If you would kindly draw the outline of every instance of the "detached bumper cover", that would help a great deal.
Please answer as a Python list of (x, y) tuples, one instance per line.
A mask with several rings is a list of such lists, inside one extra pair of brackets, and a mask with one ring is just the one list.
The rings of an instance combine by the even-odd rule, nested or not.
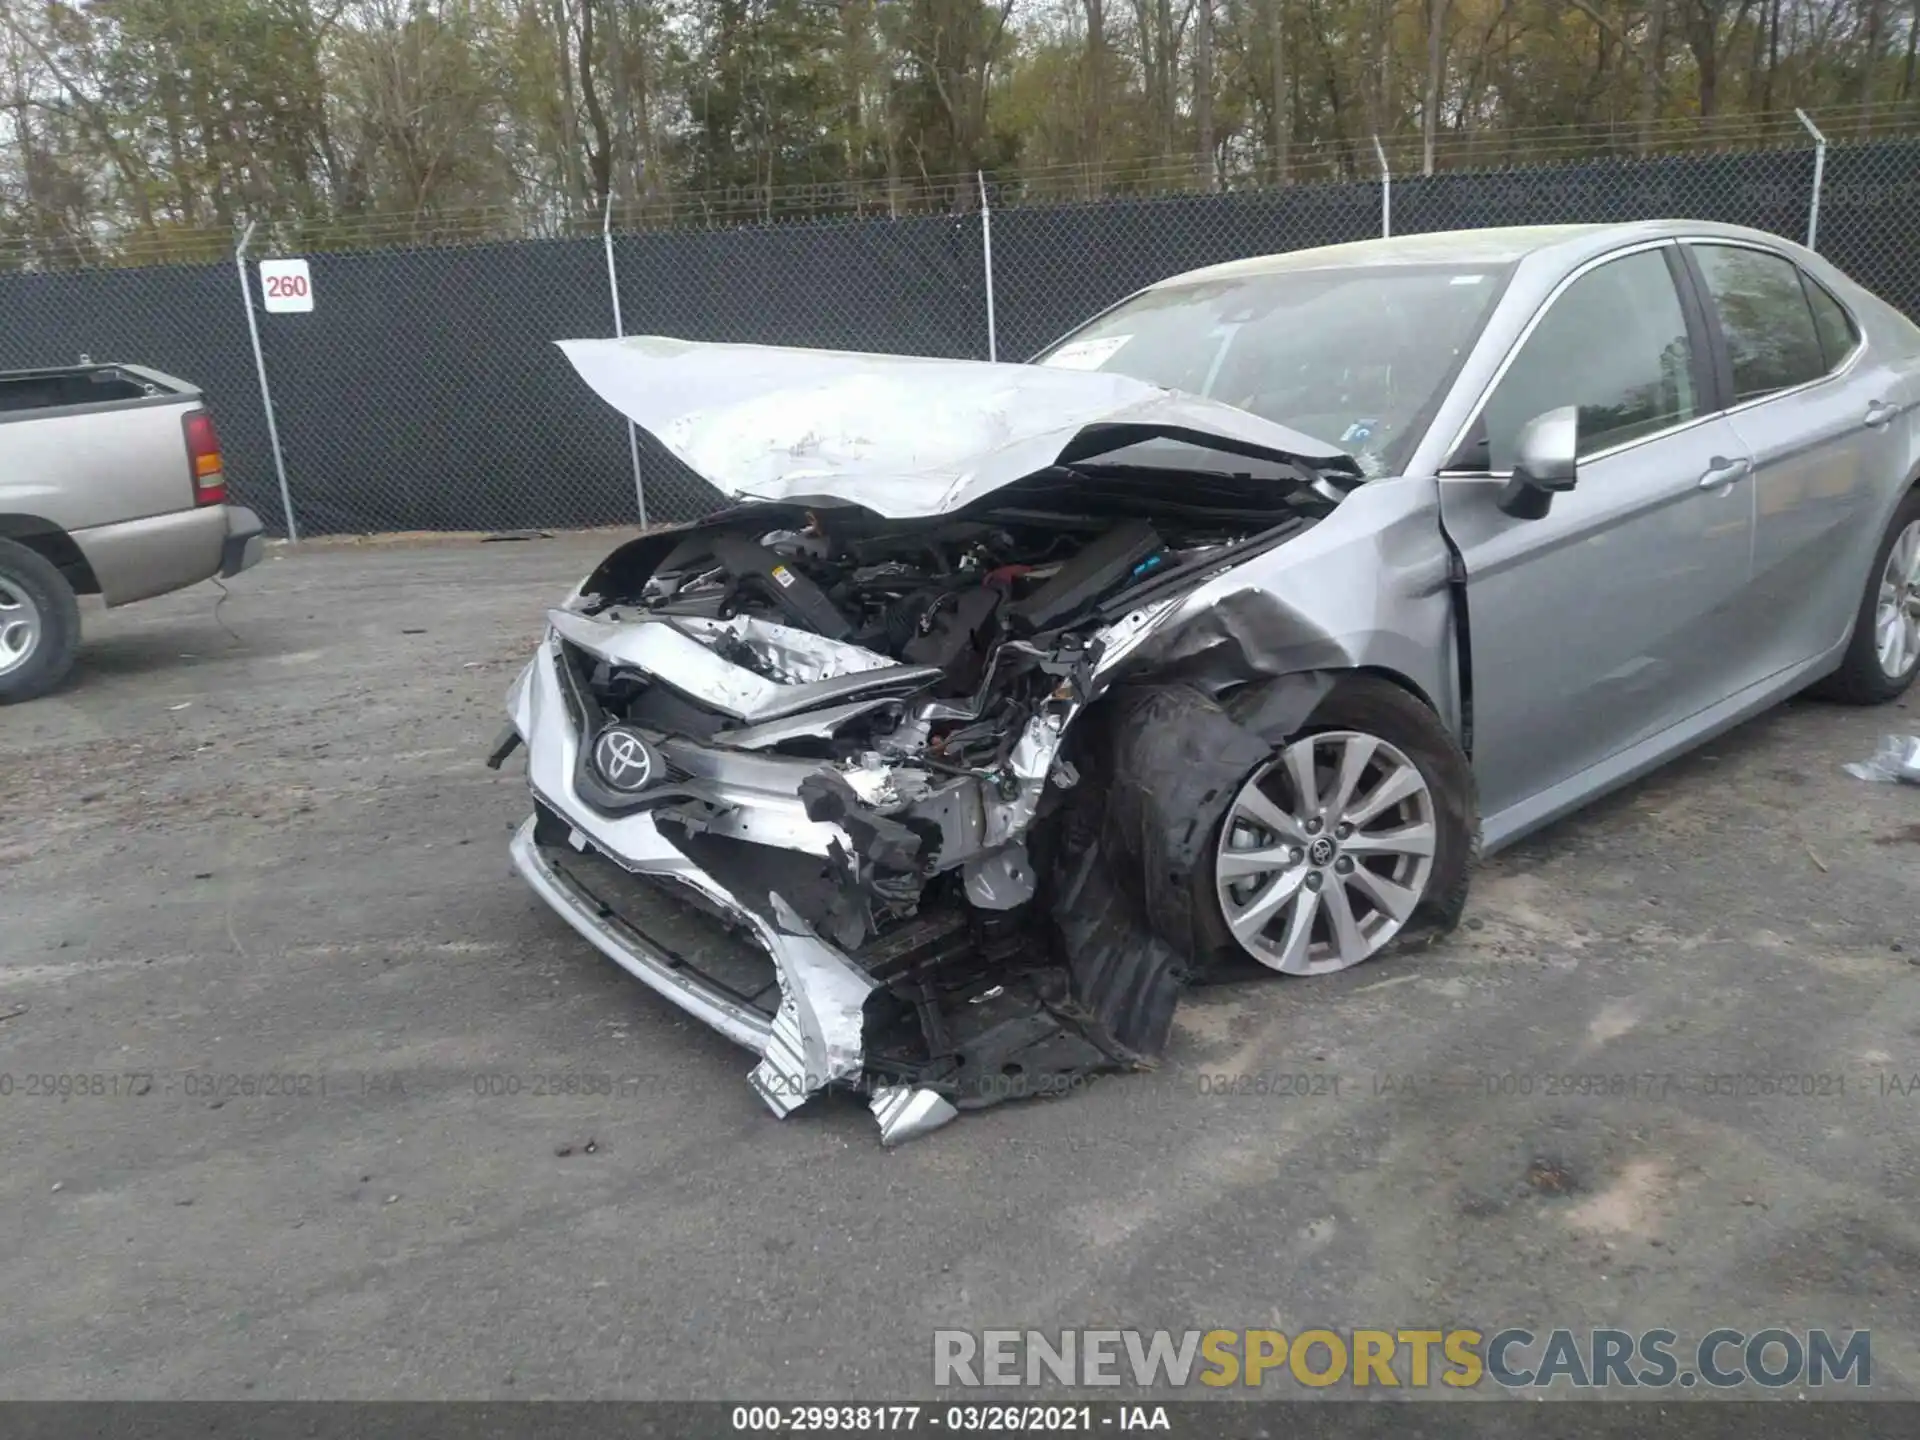
[[(537, 813), (519, 828), (511, 844), (512, 862), (538, 895), (591, 944), (655, 992), (760, 1057), (748, 1080), (775, 1115), (785, 1116), (815, 1092), (837, 1082), (859, 1081), (862, 1064), (863, 1005), (876, 982), (837, 948), (820, 937), (772, 887), (739, 894), (672, 843), (644, 810), (609, 817), (588, 805), (574, 789), (580, 742), (568, 714), (552, 651), (545, 645), (515, 683), (508, 702), (515, 729), (525, 738)], [(913, 1123), (883, 1128), (883, 1140), (906, 1139), (951, 1117), (951, 1107), (924, 1102), (914, 1106)]]
[(531, 817), (518, 829), (511, 843), (511, 855), (516, 868), (538, 895), (589, 942), (650, 988), (737, 1043), (759, 1054), (767, 1048), (772, 1028), (767, 1017), (704, 982), (685, 967), (683, 958), (608, 911), (607, 907), (556, 863), (549, 849), (535, 839), (538, 817)]

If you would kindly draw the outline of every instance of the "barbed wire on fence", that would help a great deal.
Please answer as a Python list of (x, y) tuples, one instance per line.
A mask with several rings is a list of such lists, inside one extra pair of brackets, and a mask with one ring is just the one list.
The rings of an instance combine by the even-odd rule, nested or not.
[[(1227, 156), (1203, 166), (1192, 156), (1137, 157), (1100, 163), (1028, 165), (985, 177), (984, 199), (993, 208), (1092, 201), (1121, 196), (1252, 191), (1330, 183), (1370, 183), (1381, 177), (1373, 136), (1359, 135), (1292, 146), (1281, 171), (1270, 160)], [(613, 196), (612, 225), (622, 232), (973, 212), (982, 200), (981, 176), (971, 173), (904, 177), (830, 176), (799, 184), (666, 191)], [(1580, 160), (1631, 162), (1663, 156), (1812, 147), (1812, 139), (1794, 110), (1715, 117), (1448, 132), (1435, 138), (1434, 173), (1523, 171)], [(606, 213), (599, 201), (579, 208), (501, 204), (419, 212), (259, 217), (260, 245), (290, 254), (598, 236)], [(223, 227), (160, 226), (144, 230), (99, 224), (74, 232), (49, 218), (42, 232), (0, 239), (0, 270), (49, 270), (215, 262), (230, 257), (236, 234)], [(1837, 147), (1920, 134), (1920, 104), (1823, 107), (1812, 117)], [(1425, 172), (1424, 140), (1418, 133), (1380, 136), (1381, 153), (1396, 180)]]
[[(968, 214), (942, 209), (875, 213), (823, 197), (804, 223), (651, 223), (648, 211), (615, 206), (610, 231), (557, 217), (478, 211), (464, 229), (423, 235), (394, 218), (353, 232), (354, 243), (300, 244), (301, 233), (262, 226), (238, 275), (228, 235), (184, 264), (110, 265), (0, 275), (0, 369), (98, 359), (143, 363), (201, 384), (222, 428), (233, 492), (286, 533), (244, 306), (253, 306), (300, 534), (392, 530), (521, 530), (633, 523), (640, 515), (626, 426), (574, 378), (552, 340), (613, 333), (610, 275), (628, 334), (986, 359), (991, 332), (1001, 359), (1021, 360), (1139, 286), (1210, 263), (1378, 236), (1384, 219), (1378, 157), (1360, 179), (1210, 188), (1177, 165), (1133, 167), (1089, 198), (1071, 167), (985, 180), (992, 225), (992, 291), (977, 175)], [(1816, 191), (1812, 134), (1748, 119), (1635, 155), (1585, 151), (1578, 160), (1490, 166), (1439, 164), (1424, 177), (1404, 138), (1387, 151), (1392, 233), (1690, 216), (1804, 238)], [(1892, 138), (1842, 142), (1859, 125), (1825, 112), (1817, 120), (1830, 140), (1820, 178), (1820, 252), (1913, 316), (1920, 304), (1920, 124)], [(716, 492), (643, 434), (638, 461), (650, 520), (687, 520), (716, 506)], [(297, 315), (264, 314), (254, 258), (304, 252), (312, 266), (313, 310)], [(1536, 158), (1571, 140), (1557, 132), (1527, 139)], [(1728, 134), (1759, 139), (1731, 149)]]

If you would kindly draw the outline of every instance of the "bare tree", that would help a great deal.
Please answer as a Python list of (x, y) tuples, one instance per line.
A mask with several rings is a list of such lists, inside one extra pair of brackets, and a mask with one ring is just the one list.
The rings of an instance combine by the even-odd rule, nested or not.
[[(1917, 51), (1920, 51), (1920, 0), (1914, 0), (1909, 18), (1908, 29), (1900, 89), (1898, 98), (1903, 105), (1912, 97), (1914, 90)], [(1773, 0), (1776, 8), (1780, 0)]]
[(1727, 48), (1731, 46), (1751, 9), (1752, 0), (1739, 0), (1731, 14), (1731, 24), (1727, 23), (1729, 7), (1728, 0), (1685, 0), (1684, 23), (1686, 41), (1694, 57), (1697, 74), (1699, 113), (1702, 119), (1710, 122), (1719, 112), (1721, 68)]
[(1202, 187), (1209, 190), (1216, 188), (1214, 116), (1214, 16), (1212, 0), (1196, 0), (1194, 95), (1194, 112), (1196, 131), (1196, 166)]
[(1858, 122), (1858, 134), (1864, 138), (1870, 133), (1872, 124), (1870, 107), (1874, 97), (1874, 74), (1876, 62), (1880, 55), (1886, 18), (1884, 0), (1860, 0), (1864, 41), (1859, 76), (1858, 100), (1862, 107)]
[(1641, 65), (1641, 85), (1639, 101), (1639, 150), (1644, 155), (1650, 148), (1654, 124), (1660, 110), (1662, 73), (1664, 65), (1668, 0), (1649, 0), (1647, 26)]
[(1422, 109), (1423, 151), (1423, 173), (1430, 176), (1434, 170), (1441, 98), (1441, 87), (1444, 56), (1444, 28), (1449, 0), (1428, 0), (1426, 84)]
[(1272, 103), (1270, 117), (1272, 174), (1276, 184), (1288, 183), (1292, 121), (1286, 36), (1287, 22), (1285, 0), (1266, 0), (1267, 35)]
[(1109, 61), (1105, 0), (1082, 0), (1087, 28), (1084, 56), (1084, 85), (1085, 105), (1082, 137), (1083, 157), (1089, 169), (1088, 184), (1097, 194), (1105, 155), (1105, 124), (1108, 106)]

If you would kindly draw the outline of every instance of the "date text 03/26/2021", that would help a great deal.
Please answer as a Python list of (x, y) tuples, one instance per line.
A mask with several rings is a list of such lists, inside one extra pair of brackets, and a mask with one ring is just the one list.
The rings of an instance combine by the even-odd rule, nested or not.
[(1153, 1404), (972, 1404), (950, 1405), (906, 1404), (774, 1404), (735, 1405), (730, 1412), (731, 1429), (745, 1433), (909, 1433), (921, 1431), (964, 1434), (999, 1433), (1089, 1433), (1099, 1431), (1169, 1431), (1173, 1428), (1165, 1406)]

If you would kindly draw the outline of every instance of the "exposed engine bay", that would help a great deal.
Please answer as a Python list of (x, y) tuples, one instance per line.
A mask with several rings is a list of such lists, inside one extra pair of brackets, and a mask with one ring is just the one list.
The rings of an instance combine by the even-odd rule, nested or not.
[[(648, 338), (559, 342), (586, 385), (734, 505), (704, 519), (646, 533), (614, 550), (548, 618), (542, 643), (511, 689), (495, 766), (523, 742), (534, 809), (509, 846), (516, 870), (566, 924), (639, 982), (759, 1056), (748, 1082), (782, 1117), (827, 1086), (865, 1092), (886, 1144), (928, 1131), (969, 1107), (1066, 1090), (1096, 1072), (1151, 1065), (1165, 1045), (1181, 986), (1230, 968), (1312, 974), (1353, 962), (1396, 935), (1429, 883), (1429, 788), (1402, 752), (1360, 736), (1326, 783), (1369, 786), (1358, 823), (1301, 845), (1332, 813), (1313, 801), (1330, 758), (1299, 736), (1319, 707), (1360, 704), (1355, 673), (1378, 669), (1447, 704), (1457, 694), (1455, 577), (1431, 484), (1366, 478), (1353, 454), (1246, 410), (1106, 371)], [(1328, 876), (1352, 873), (1360, 910), (1319, 901)]]
[[(901, 1086), (961, 1108), (1062, 1089), (1093, 1070), (1146, 1064), (1163, 1045), (1179, 990), (1201, 968), (1178, 875), (1194, 867), (1210, 826), (1194, 824), (1270, 753), (1207, 694), (1166, 673), (1121, 687), (1074, 725), (1121, 673), (1129, 640), (1194, 586), (1301, 533), (1333, 510), (1344, 491), (1319, 472), (1220, 475), (1122, 463), (1034, 474), (953, 515), (897, 521), (854, 506), (750, 505), (627, 544), (601, 565), (552, 621), (551, 642), (582, 736), (575, 793), (610, 815), (644, 809), (657, 831), (741, 902), (758, 895), (767, 918), (789, 913), (867, 976), (854, 1073), (801, 1076), (784, 1111), (825, 1080), (852, 1080), (879, 1094)], [(615, 750), (641, 756), (647, 783), (630, 790)]]

